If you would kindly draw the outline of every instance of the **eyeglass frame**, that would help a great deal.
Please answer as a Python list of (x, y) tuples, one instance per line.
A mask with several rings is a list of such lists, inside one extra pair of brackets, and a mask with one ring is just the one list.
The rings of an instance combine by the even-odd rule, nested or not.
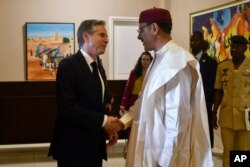
[(138, 34), (139, 34), (143, 31), (145, 27), (149, 26), (154, 23), (147, 23), (147, 24), (140, 27), (138, 28), (140, 29), (137, 29)]

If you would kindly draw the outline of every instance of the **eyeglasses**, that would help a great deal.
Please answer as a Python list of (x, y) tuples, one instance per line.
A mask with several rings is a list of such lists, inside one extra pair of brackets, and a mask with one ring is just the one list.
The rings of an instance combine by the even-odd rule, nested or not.
[(152, 24), (152, 23), (148, 24), (147, 24), (143, 26), (139, 27), (140, 28), (136, 31), (140, 34), (144, 29), (144, 28)]

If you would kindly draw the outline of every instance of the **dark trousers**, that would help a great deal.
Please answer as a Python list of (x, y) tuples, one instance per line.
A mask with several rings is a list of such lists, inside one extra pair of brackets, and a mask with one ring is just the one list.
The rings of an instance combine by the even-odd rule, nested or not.
[(212, 116), (212, 111), (208, 112), (208, 118), (209, 130), (210, 136), (211, 148), (215, 147), (214, 146), (214, 133), (213, 129)]

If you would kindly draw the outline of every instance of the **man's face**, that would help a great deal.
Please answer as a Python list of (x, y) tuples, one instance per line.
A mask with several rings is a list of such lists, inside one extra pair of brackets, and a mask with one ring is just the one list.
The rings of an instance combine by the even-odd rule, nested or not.
[(243, 44), (236, 44), (232, 43), (230, 46), (230, 50), (231, 56), (235, 59), (239, 58), (246, 55), (244, 55), (244, 54), (247, 48), (247, 46)]
[(138, 32), (138, 36), (137, 38), (142, 41), (144, 48), (147, 51), (154, 50), (153, 45), (154, 44), (153, 39), (152, 29), (151, 28), (152, 24), (146, 23), (140, 23), (139, 25), (139, 29), (137, 30)]
[(87, 47), (87, 51), (90, 55), (97, 56), (98, 56), (105, 53), (105, 50), (108, 43), (108, 37), (106, 29), (104, 25), (98, 25), (94, 27), (93, 28), (93, 32), (92, 34), (86, 33), (84, 36), (85, 43)]
[(198, 35), (194, 34), (195, 35), (191, 36), (190, 41), (190, 46), (193, 54), (197, 54), (201, 51), (202, 47), (201, 48), (202, 39), (200, 39)]

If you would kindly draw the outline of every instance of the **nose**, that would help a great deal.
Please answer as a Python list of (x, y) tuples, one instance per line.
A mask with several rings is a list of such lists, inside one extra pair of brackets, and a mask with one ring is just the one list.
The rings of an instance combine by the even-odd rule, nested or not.
[(107, 36), (105, 39), (106, 44), (107, 43), (109, 43), (109, 40)]
[(141, 40), (140, 33), (139, 33), (137, 37), (138, 40)]

